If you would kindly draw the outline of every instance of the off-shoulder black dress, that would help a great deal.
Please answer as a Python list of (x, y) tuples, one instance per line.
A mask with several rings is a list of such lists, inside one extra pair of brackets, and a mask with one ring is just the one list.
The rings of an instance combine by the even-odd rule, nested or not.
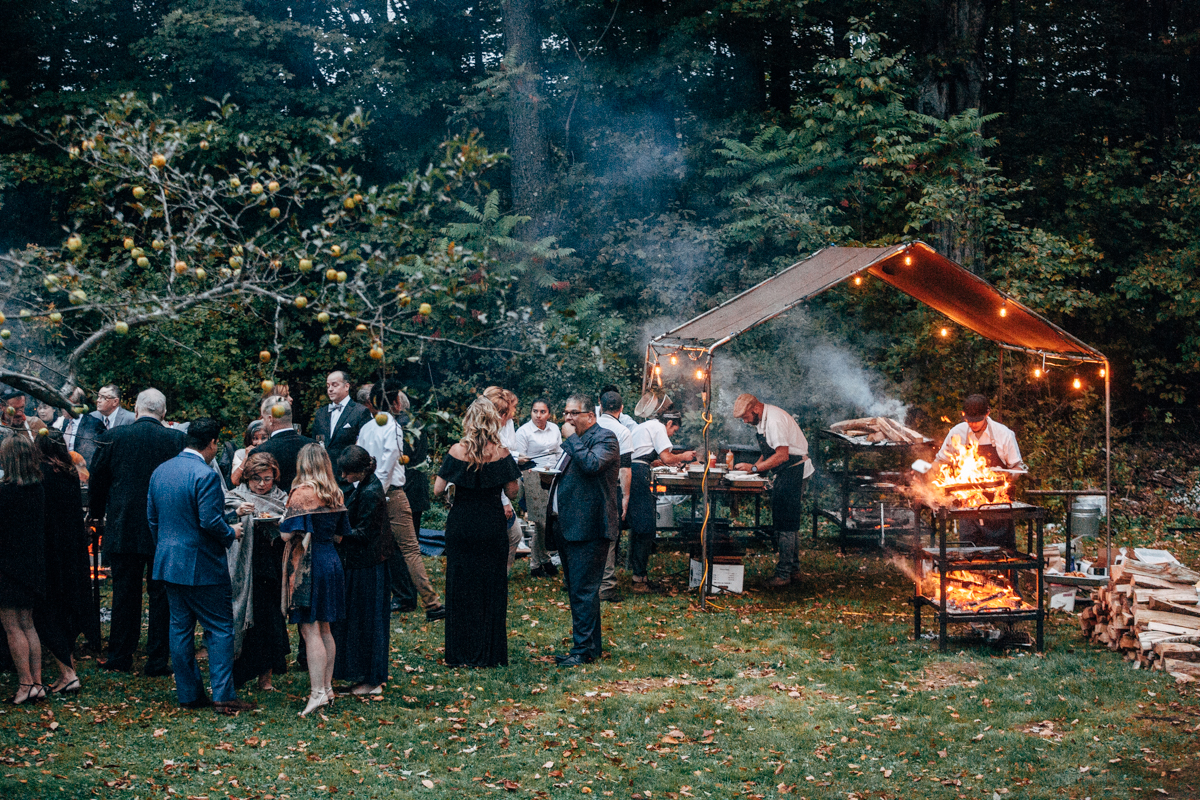
[(446, 522), (445, 661), (450, 666), (490, 667), (508, 664), (506, 623), (507, 591), (508, 525), (500, 498), (504, 484), (520, 479), (520, 470), (511, 456), (474, 467), (447, 454), (438, 475), (455, 486), (454, 501)]

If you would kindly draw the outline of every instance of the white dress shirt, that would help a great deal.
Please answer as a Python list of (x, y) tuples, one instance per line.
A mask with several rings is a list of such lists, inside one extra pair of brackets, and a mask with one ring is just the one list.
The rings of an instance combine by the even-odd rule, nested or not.
[[(806, 438), (793, 417), (781, 408), (764, 403), (762, 416), (755, 432), (763, 435), (771, 449), (786, 445), (790, 456), (808, 456), (808, 446)], [(804, 478), (810, 477), (816, 470), (811, 460), (804, 461)]]
[(999, 458), (1007, 468), (1018, 469), (1024, 466), (1022, 458), (1014, 432), (1002, 424), (993, 420), (989, 416), (984, 430), (978, 436), (971, 430), (969, 424), (964, 421), (953, 427), (947, 435), (935, 459), (942, 462), (949, 462), (957, 450), (951, 439), (958, 436), (960, 447), (972, 442), (982, 445), (994, 445)]
[(597, 416), (597, 424), (614, 433), (618, 440), (619, 444), (619, 451), (621, 456), (632, 456), (633, 450), (633, 440), (631, 431), (617, 419), (606, 413), (603, 413)]
[(386, 490), (396, 487), (403, 487), (406, 480), (405, 469), (399, 460), (402, 453), (402, 442), (403, 430), (391, 414), (385, 412), (388, 421), (382, 426), (373, 420), (360, 429), (357, 441), (358, 446), (364, 448), (376, 461), (375, 475)]
[(331, 437), (337, 429), (337, 423), (342, 413), (348, 404), (349, 400), (349, 395), (337, 403), (329, 403), (330, 417), (330, 424), (329, 428)]
[(561, 451), (562, 436), (559, 428), (554, 422), (546, 421), (545, 428), (539, 429), (534, 421), (530, 420), (516, 430), (514, 447), (510, 448), (528, 457), (532, 455), (535, 465), (542, 468), (552, 468), (556, 462)]
[(659, 459), (661, 452), (671, 450), (672, 445), (663, 422), (657, 419), (649, 419), (636, 427), (632, 434), (633, 458), (650, 461)]

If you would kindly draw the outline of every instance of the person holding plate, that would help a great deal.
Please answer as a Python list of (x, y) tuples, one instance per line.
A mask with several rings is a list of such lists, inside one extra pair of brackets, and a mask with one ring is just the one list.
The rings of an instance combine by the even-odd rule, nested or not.
[(523, 470), (523, 483), (528, 519), (535, 526), (530, 555), (530, 577), (552, 577), (558, 574), (557, 568), (551, 560), (545, 544), (545, 525), (546, 509), (549, 497), (546, 489), (541, 485), (540, 476), (529, 467), (543, 471), (553, 468), (561, 454), (562, 435), (558, 425), (551, 421), (548, 401), (542, 398), (533, 401), (530, 420), (517, 430), (515, 436), (515, 449), (520, 455), (518, 463)]

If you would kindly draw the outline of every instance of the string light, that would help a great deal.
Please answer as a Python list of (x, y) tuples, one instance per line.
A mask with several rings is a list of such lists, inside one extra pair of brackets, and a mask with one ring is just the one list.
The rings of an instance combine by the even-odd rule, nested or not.
[(656, 376), (661, 374), (661, 366), (657, 364), (655, 364), (653, 368), (653, 371)]
[(940, 329), (940, 336), (944, 338), (945, 338), (949, 336), (949, 330), (944, 327)]
[(1099, 370), (1099, 377), (1101, 378), (1105, 378), (1107, 373), (1107, 371), (1104, 367)]
[(855, 276), (854, 281), (855, 286), (860, 286), (862, 283), (862, 277), (860, 276)]
[(1033, 376), (1036, 380), (1036, 378), (1041, 378), (1043, 374), (1043, 369), (1035, 367), (1033, 371)]
[(1007, 310), (1006, 306), (1002, 306), (999, 310), (999, 316), (1003, 318), (1007, 316)]
[(672, 353), (670, 357), (670, 362), (672, 366), (678, 365), (678, 358), (676, 354)]
[(695, 373), (695, 379), (698, 381), (703, 381), (705, 377), (705, 369), (697, 369)]
[(1081, 379), (1077, 376), (1075, 376), (1072, 381), (1072, 385), (1074, 389), (1078, 390), (1082, 388), (1082, 383)]
[(912, 264), (912, 259), (911, 255), (906, 255), (904, 261), (905, 265), (907, 266), (911, 266)]

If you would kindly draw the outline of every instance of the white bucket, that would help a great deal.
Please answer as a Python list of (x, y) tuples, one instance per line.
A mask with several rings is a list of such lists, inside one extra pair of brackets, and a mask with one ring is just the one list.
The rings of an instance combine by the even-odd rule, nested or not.
[(660, 497), (656, 499), (656, 527), (661, 529), (674, 527), (674, 502), (670, 499), (666, 497)]

